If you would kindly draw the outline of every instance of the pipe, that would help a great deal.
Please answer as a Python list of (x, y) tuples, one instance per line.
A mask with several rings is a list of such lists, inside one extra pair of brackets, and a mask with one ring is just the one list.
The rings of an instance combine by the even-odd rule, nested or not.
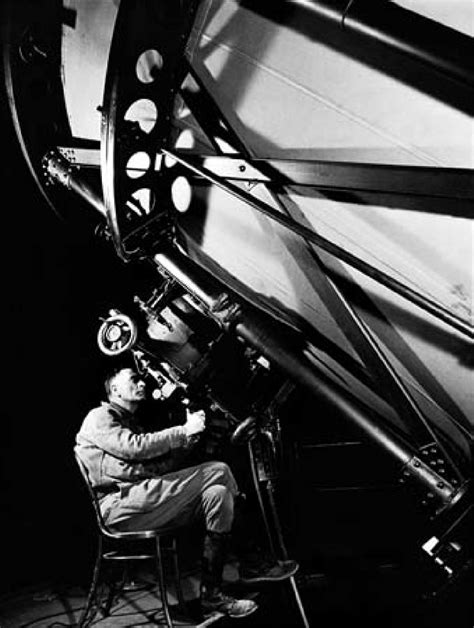
[(72, 190), (91, 205), (105, 218), (106, 212), (103, 201), (99, 194), (80, 177), (77, 171), (70, 162), (57, 152), (50, 152), (45, 155), (43, 159), (43, 168), (50, 180), (61, 184), (69, 190)]
[(299, 8), (318, 19), (323, 18), (334, 23), (347, 33), (358, 35), (411, 58), (444, 75), (448, 78), (469, 87), (474, 87), (474, 47), (472, 38), (410, 10), (403, 8), (388, 0), (296, 0), (268, 3), (261, 0), (244, 0), (243, 4), (251, 11), (261, 13), (271, 19), (287, 23), (291, 18), (289, 12), (294, 8)]
[(353, 422), (371, 439), (402, 465), (404, 477), (413, 479), (432, 495), (438, 506), (438, 514), (459, 500), (466, 487), (456, 488), (434, 471), (416, 455), (416, 450), (408, 445), (389, 427), (375, 420), (355, 397), (328, 377), (320, 366), (305, 355), (305, 342), (303, 337), (254, 307), (241, 303), (236, 308), (236, 303), (223, 296), (220, 284), (192, 260), (173, 248), (155, 254), (154, 260), (161, 271), (168, 276), (173, 277), (187, 290), (193, 294), (228, 331), (232, 331), (254, 347), (290, 377), (336, 408)]

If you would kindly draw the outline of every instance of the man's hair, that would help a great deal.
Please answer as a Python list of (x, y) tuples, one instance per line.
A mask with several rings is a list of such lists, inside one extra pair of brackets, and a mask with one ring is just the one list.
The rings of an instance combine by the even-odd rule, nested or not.
[(111, 370), (106, 376), (104, 380), (104, 386), (107, 398), (110, 398), (111, 392), (111, 387), (113, 382), (116, 377), (120, 372), (129, 367), (123, 366), (118, 366)]

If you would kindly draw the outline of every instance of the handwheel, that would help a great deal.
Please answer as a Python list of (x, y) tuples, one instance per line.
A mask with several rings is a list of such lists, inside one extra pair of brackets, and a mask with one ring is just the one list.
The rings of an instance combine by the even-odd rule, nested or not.
[(130, 317), (122, 314), (115, 314), (104, 321), (99, 329), (97, 337), (98, 346), (103, 353), (109, 356), (117, 356), (127, 351), (133, 347), (137, 338), (137, 329), (135, 324)]

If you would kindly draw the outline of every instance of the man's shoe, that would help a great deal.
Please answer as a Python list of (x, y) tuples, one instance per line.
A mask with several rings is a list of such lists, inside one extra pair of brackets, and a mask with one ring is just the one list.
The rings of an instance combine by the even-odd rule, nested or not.
[(201, 606), (203, 613), (208, 614), (208, 613), (219, 612), (231, 618), (240, 618), (245, 617), (257, 610), (258, 606), (253, 600), (247, 599), (237, 599), (231, 596), (225, 594), (219, 591), (212, 596), (205, 596), (201, 598)]
[(259, 584), (277, 582), (283, 581), (295, 575), (299, 568), (299, 564), (293, 560), (280, 560), (271, 562), (264, 560), (259, 561), (259, 562), (241, 565), (239, 570), (240, 574), (240, 582), (243, 584)]

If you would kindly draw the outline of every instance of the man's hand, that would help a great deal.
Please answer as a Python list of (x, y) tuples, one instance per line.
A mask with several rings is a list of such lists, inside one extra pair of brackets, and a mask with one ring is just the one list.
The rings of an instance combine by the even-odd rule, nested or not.
[(187, 408), (186, 412), (187, 420), (184, 426), (185, 427), (187, 436), (190, 436), (201, 433), (205, 428), (205, 414), (203, 410), (199, 410), (195, 412), (190, 412)]

